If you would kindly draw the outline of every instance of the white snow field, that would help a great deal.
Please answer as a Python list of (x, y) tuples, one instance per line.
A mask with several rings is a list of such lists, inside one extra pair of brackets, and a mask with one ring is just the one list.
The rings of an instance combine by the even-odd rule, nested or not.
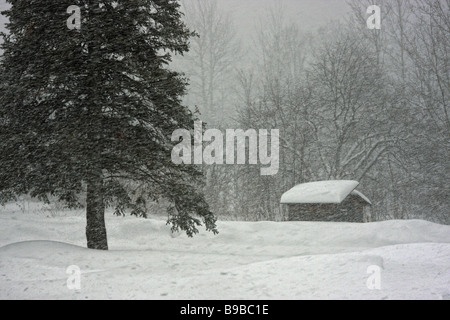
[[(290, 222), (218, 222), (220, 235), (214, 236), (201, 229), (201, 233), (192, 239), (184, 235), (172, 235), (163, 218), (147, 219), (107, 215), (107, 223), (110, 251), (102, 252), (85, 249), (84, 229), (85, 221), (81, 211), (68, 212), (63, 215), (32, 214), (24, 210), (12, 210), (11, 207), (0, 207), (0, 299), (240, 299), (450, 299), (450, 227), (417, 220), (380, 222), (367, 224), (344, 223)], [(81, 269), (80, 289), (68, 289), (67, 267), (77, 265)]]

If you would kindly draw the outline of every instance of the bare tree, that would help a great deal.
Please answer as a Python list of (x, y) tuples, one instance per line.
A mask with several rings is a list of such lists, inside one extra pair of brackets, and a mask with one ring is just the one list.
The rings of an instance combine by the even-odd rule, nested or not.
[(192, 88), (190, 96), (198, 96), (198, 98), (193, 98), (192, 102), (197, 105), (203, 119), (216, 125), (228, 121), (224, 116), (232, 116), (231, 103), (229, 99), (230, 85), (233, 75), (233, 69), (239, 59), (239, 44), (230, 13), (224, 11), (220, 8), (217, 0), (183, 0), (183, 6), (186, 17), (186, 21), (190, 28), (198, 32), (198, 37), (191, 40), (191, 48), (186, 58), (190, 65), (188, 75), (192, 82)]
[(402, 0), (385, 0), (377, 1), (377, 5), (381, 7), (381, 30), (371, 30), (366, 27), (365, 22), (368, 16), (366, 9), (374, 3), (370, 0), (354, 1), (349, 2), (352, 9), (352, 18), (359, 27), (360, 35), (366, 40), (366, 44), (376, 52), (378, 66), (383, 69), (383, 77), (390, 79), (390, 86), (395, 87), (397, 102), (390, 105), (389, 116), (389, 124), (391, 128), (391, 135), (396, 137), (396, 148), (391, 148), (387, 150), (384, 158), (375, 165), (365, 184), (371, 191), (372, 198), (377, 199), (374, 211), (375, 219), (390, 218), (406, 218), (408, 210), (407, 205), (410, 201), (410, 192), (402, 192), (407, 189), (411, 182), (408, 170), (409, 165), (404, 164), (409, 161), (404, 151), (409, 128), (411, 112), (404, 112), (411, 108), (407, 101), (407, 95), (406, 90), (411, 62), (406, 51), (407, 33), (410, 32), (411, 8), (410, 1)]
[(428, 215), (440, 222), (450, 223), (449, 206), (448, 201), (450, 164), (448, 160), (450, 156), (450, 131), (449, 106), (450, 78), (449, 58), (450, 46), (450, 1), (417, 0), (413, 6), (414, 19), (411, 23), (412, 34), (407, 39), (407, 51), (413, 62), (413, 67), (408, 89), (408, 102), (414, 109), (408, 153), (415, 160), (413, 174), (417, 186), (416, 195), (417, 213), (421, 215), (423, 210), (430, 211)]
[(341, 25), (338, 30), (323, 35), (323, 38), (329, 37), (319, 47), (316, 54), (316, 60), (312, 65), (309, 78), (313, 88), (313, 103), (316, 107), (315, 112), (317, 132), (316, 163), (312, 165), (323, 178), (333, 179), (352, 178), (361, 181), (391, 147), (392, 138), (391, 129), (388, 124), (389, 112), (391, 105), (391, 96), (386, 87), (387, 82), (383, 74), (383, 69), (376, 64), (376, 57), (367, 47), (366, 43), (348, 27)]
[(450, 68), (449, 63), (450, 41), (450, 0), (442, 1), (420, 0), (415, 5), (413, 9), (416, 20), (413, 25), (414, 31), (414, 37), (409, 40), (408, 52), (415, 63), (415, 77), (414, 90), (420, 94), (414, 96), (417, 100), (410, 99), (410, 102), (424, 107), (426, 114), (432, 121), (448, 138), (450, 133), (450, 128), (449, 107), (448, 102), (450, 87)]
[(250, 71), (240, 71), (238, 80), (241, 88), (241, 103), (243, 107), (239, 112), (238, 121), (241, 127), (250, 128), (272, 128), (280, 130), (280, 160), (281, 166), (277, 177), (260, 177), (258, 168), (243, 167), (241, 171), (241, 181), (237, 188), (242, 191), (248, 184), (252, 186), (250, 192), (247, 190), (248, 197), (241, 199), (246, 216), (256, 219), (267, 219), (274, 220), (283, 218), (279, 211), (279, 200), (283, 191), (298, 183), (307, 181), (312, 174), (308, 165), (309, 148), (314, 138), (311, 129), (313, 125), (309, 119), (311, 106), (309, 102), (310, 96), (306, 83), (306, 66), (311, 45), (311, 36), (301, 32), (297, 25), (286, 21), (282, 7), (274, 7), (265, 15), (266, 19), (261, 23), (258, 37), (255, 44), (255, 55), (254, 69)]

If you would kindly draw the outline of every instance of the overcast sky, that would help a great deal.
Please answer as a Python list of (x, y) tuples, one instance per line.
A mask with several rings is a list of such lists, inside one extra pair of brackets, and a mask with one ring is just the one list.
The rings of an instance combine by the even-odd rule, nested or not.
[[(299, 26), (307, 30), (316, 29), (331, 19), (342, 17), (349, 10), (345, 0), (218, 0), (220, 4), (224, 9), (232, 14), (237, 28), (243, 39), (245, 39), (254, 32), (256, 25), (263, 21), (268, 9), (273, 6), (281, 4), (285, 9), (288, 19), (299, 24)], [(0, 30), (4, 30), (4, 25), (6, 21), (5, 16), (0, 16)], [(0, 0), (0, 11), (7, 8), (6, 0)], [(188, 2), (193, 0), (183, 0)]]
[[(222, 7), (233, 15), (233, 19), (238, 30), (244, 37), (249, 34), (253, 34), (257, 25), (264, 21), (269, 9), (281, 5), (286, 15), (287, 21), (297, 23), (300, 27), (306, 31), (316, 29), (323, 25), (330, 20), (343, 17), (349, 10), (345, 0), (218, 0)], [(183, 0), (187, 2), (197, 0)]]
[[(0, 12), (8, 8), (8, 5), (6, 4), (6, 0), (0, 0)], [(0, 14), (0, 30), (4, 31), (3, 30), (6, 20), (4, 16)]]

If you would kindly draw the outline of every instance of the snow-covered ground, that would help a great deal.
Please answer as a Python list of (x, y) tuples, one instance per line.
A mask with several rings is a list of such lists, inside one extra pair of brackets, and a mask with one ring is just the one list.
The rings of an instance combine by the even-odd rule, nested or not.
[[(218, 222), (220, 235), (214, 236), (203, 231), (191, 240), (184, 235), (172, 236), (162, 217), (149, 220), (108, 215), (107, 223), (110, 251), (102, 252), (85, 249), (84, 229), (85, 221), (81, 211), (68, 212), (57, 214), (44, 208), (33, 213), (27, 207), (20, 209), (14, 206), (0, 207), (0, 299), (275, 299), (450, 299), (450, 227), (417, 220), (405, 221), (390, 221), (367, 224), (300, 222)], [(80, 290), (69, 290), (67, 268), (74, 265), (81, 269)], [(379, 276), (381, 289), (369, 289), (366, 282), (375, 279)], [(378, 268), (381, 272), (373, 274), (367, 272)]]

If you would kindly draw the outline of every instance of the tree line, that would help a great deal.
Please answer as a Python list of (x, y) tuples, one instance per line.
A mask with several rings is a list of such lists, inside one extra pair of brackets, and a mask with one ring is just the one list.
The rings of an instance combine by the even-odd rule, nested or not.
[[(258, 35), (251, 48), (240, 43), (231, 14), (221, 9), (216, 1), (194, 1), (185, 1), (187, 23), (200, 34), (186, 58), (193, 69), (186, 72), (192, 80), (188, 102), (197, 106), (210, 127), (221, 128), (230, 127), (280, 129), (280, 171), (275, 177), (261, 177), (256, 166), (208, 166), (203, 168), (207, 177), (206, 196), (213, 209), (220, 217), (255, 220), (281, 220), (285, 217), (279, 205), (280, 195), (298, 183), (330, 179), (352, 179), (360, 181), (360, 189), (373, 201), (372, 220), (420, 218), (450, 224), (448, 200), (450, 125), (448, 113), (449, 82), (450, 1), (419, 0), (415, 1), (395, 0), (378, 1), (382, 14), (381, 30), (368, 29), (366, 25), (368, 1), (349, 1), (350, 14), (343, 19), (331, 22), (315, 32), (303, 32), (298, 23), (290, 23), (281, 7), (275, 7), (266, 14), (264, 24), (259, 27)], [(241, 56), (252, 56), (243, 66)], [(222, 35), (213, 30), (227, 30)]]

